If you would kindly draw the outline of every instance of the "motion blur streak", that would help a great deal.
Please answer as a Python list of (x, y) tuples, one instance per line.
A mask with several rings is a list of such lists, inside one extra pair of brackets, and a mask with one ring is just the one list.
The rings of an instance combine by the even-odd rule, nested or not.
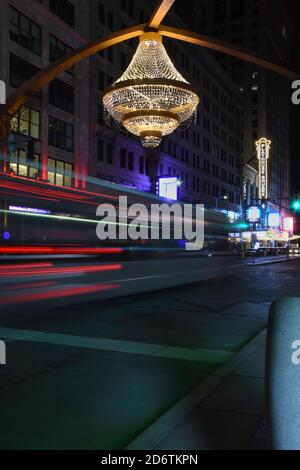
[(97, 293), (114, 289), (120, 288), (122, 286), (119, 284), (94, 284), (90, 285), (81, 287), (72, 287), (51, 291), (42, 292), (31, 294), (4, 296), (0, 298), (1, 305), (24, 303), (29, 302), (34, 302), (42, 300), (47, 300), (68, 297), (77, 296), (86, 294)]
[(0, 265), (0, 272), (10, 270), (27, 269), (44, 268), (48, 268), (53, 266), (53, 263), (49, 262), (47, 263), (32, 263), (9, 265)]
[(110, 265), (90, 266), (81, 266), (59, 267), (51, 267), (48, 269), (40, 268), (38, 265), (37, 269), (32, 269), (30, 270), (22, 268), (13, 270), (8, 270), (2, 271), (0, 268), (0, 277), (15, 277), (28, 276), (30, 277), (44, 275), (50, 275), (80, 273), (112, 271), (123, 269), (121, 264), (108, 264)]
[[(58, 284), (54, 281), (46, 281), (42, 282), (22, 283), (18, 284), (18, 290), (33, 289), (31, 290), (35, 289), (48, 287), (52, 287)], [(14, 285), (6, 285), (5, 287), (5, 291), (14, 291), (16, 290), (16, 286)]]
[(118, 254), (124, 251), (122, 248), (75, 248), (43, 246), (39, 247), (38, 246), (32, 247), (20, 247), (2, 246), (0, 249), (0, 254), (88, 254), (92, 255), (103, 254)]
[[(57, 190), (57, 186), (50, 183), (46, 183), (49, 188), (41, 188), (31, 185), (27, 184), (25, 190), (23, 185), (16, 182), (11, 182), (5, 181), (0, 183), (0, 187), (11, 189), (24, 191), (30, 193), (41, 195), (47, 195), (54, 197), (58, 197), (64, 199), (70, 199), (82, 201), (83, 199), (88, 200), (89, 196), (98, 197), (103, 197), (114, 200), (118, 200), (118, 196), (113, 196), (108, 194), (96, 193), (88, 191), (84, 191), (74, 188), (62, 188), (65, 190), (63, 193)], [(31, 182), (32, 180), (25, 178), (17, 177), (20, 179)]]

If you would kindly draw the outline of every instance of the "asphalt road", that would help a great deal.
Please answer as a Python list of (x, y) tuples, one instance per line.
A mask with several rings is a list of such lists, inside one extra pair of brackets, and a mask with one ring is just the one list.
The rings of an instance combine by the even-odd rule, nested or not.
[(186, 284), (227, 274), (242, 267), (242, 261), (240, 257), (231, 256), (211, 257), (192, 254), (188, 255), (184, 252), (175, 259), (169, 258), (163, 254), (159, 257), (143, 259), (132, 261), (114, 256), (102, 258), (59, 259), (52, 257), (28, 260), (22, 259), (11, 261), (0, 260), (0, 310), (2, 319), (7, 313), (10, 319), (13, 314), (22, 315), (29, 312), (41, 310), (41, 305), (56, 307), (67, 307), (75, 303), (82, 303), (140, 293)]
[[(76, 295), (68, 290), (67, 304), (52, 304), (58, 298), (13, 301), (20, 296), (37, 294), (37, 290), (56, 286), (25, 287), (16, 289), (16, 278), (12, 275), (1, 279), (1, 297), (8, 297), (1, 305), (0, 322), (0, 338), (6, 341), (7, 364), (0, 367), (0, 449), (120, 449), (126, 446), (178, 400), (202, 381), (266, 326), (268, 308), (271, 301), (285, 295), (299, 295), (300, 263), (296, 261), (263, 266), (241, 266), (236, 270), (227, 266), (227, 276), (223, 277), (221, 271), (210, 280), (204, 280), (188, 285), (127, 296), (102, 299), (88, 292)], [(71, 279), (72, 273), (63, 273), (63, 284), (79, 287), (105, 283), (109, 284), (122, 283), (124, 273), (123, 268), (103, 272), (103, 281), (91, 271)], [(53, 279), (46, 275), (34, 272), (33, 278), (24, 273), (22, 284), (58, 282), (60, 273), (53, 273)], [(196, 260), (185, 260), (190, 270), (183, 270), (186, 282), (193, 280)], [(124, 278), (134, 278), (136, 266), (132, 265)], [(160, 277), (157, 286), (165, 287)], [(11, 294), (6, 288), (11, 285)]]

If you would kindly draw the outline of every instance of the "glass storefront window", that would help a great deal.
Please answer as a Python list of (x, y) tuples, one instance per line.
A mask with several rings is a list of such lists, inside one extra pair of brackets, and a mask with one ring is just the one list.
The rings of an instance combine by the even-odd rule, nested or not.
[(72, 174), (73, 168), (71, 164), (49, 158), (48, 161), (48, 179), (50, 183), (60, 186), (64, 186), (71, 187), (72, 185)]
[(10, 160), (10, 166), (11, 170), (15, 172), (16, 175), (25, 177), (29, 177), (34, 178), (38, 174), (39, 170), (39, 154), (34, 154), (34, 160), (27, 160), (27, 152), (23, 150), (19, 149), (11, 155)]
[(31, 108), (26, 107), (22, 107), (18, 113), (11, 119), (11, 123), (10, 127), (12, 132), (19, 133), (30, 137), (38, 140), (40, 137), (40, 112)]

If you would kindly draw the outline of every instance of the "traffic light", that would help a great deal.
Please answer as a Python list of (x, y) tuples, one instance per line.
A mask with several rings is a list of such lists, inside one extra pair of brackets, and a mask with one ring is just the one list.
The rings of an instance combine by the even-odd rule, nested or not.
[(238, 229), (245, 230), (249, 229), (250, 225), (247, 223), (244, 222), (237, 225), (237, 227)]
[(300, 209), (300, 198), (297, 198), (299, 199), (294, 199), (296, 200), (292, 201), (291, 208), (295, 211), (299, 211)]

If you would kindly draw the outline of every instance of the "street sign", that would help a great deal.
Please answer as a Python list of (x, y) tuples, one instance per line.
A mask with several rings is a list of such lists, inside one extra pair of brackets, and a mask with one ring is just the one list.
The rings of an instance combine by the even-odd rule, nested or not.
[(4, 81), (0, 80), (0, 104), (6, 104), (6, 85)]
[(272, 448), (278, 450), (300, 450), (300, 434), (299, 430), (300, 416), (299, 396), (300, 384), (300, 298), (284, 298), (274, 303), (271, 307), (269, 319), (267, 340), (266, 363), (266, 400), (267, 416), (270, 427), (271, 439)]

